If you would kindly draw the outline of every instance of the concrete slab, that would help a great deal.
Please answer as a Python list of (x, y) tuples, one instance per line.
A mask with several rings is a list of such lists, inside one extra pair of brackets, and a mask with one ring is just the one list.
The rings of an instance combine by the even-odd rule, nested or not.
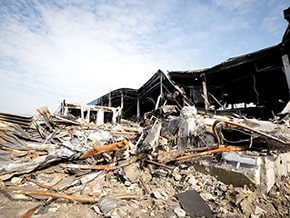
[(181, 203), (182, 207), (190, 217), (204, 217), (209, 218), (214, 217), (210, 208), (207, 204), (200, 196), (196, 191), (192, 190), (191, 190), (175, 195), (175, 196), (179, 201)]
[(221, 157), (220, 161), (217, 163), (212, 160), (212, 158), (202, 158), (194, 160), (194, 165), (196, 169), (204, 173), (208, 173), (214, 176), (218, 177), (219, 180), (227, 184), (231, 184), (235, 186), (241, 186), (246, 185), (251, 186), (257, 188), (261, 194), (265, 194), (269, 192), (269, 191), (275, 183), (280, 180), (282, 176), (288, 176), (290, 173), (290, 152), (280, 153), (274, 154), (270, 154), (263, 156), (252, 155), (248, 152), (224, 152)]

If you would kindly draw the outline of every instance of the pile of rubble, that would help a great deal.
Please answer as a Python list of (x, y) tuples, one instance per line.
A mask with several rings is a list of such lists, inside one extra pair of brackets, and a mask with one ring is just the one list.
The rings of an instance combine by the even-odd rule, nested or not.
[[(0, 175), (1, 187), (0, 206), (3, 217), (112, 217), (282, 217), (289, 216), (290, 204), (290, 184), (287, 171), (275, 171), (272, 183), (264, 182), (254, 173), (269, 162), (265, 157), (279, 158), (279, 164), (283, 159), (278, 155), (288, 154), (290, 143), (289, 117), (283, 113), (279, 119), (270, 122), (231, 116), (208, 115), (197, 113), (195, 107), (185, 107), (179, 112), (175, 106), (167, 105), (144, 115), (144, 119), (140, 122), (125, 120), (118, 122), (111, 122), (100, 125), (71, 117), (52, 115), (45, 107), (38, 109), (39, 118), (26, 120), (30, 125), (22, 125), (9, 121), (13, 119), (0, 120)], [(245, 182), (240, 176), (240, 185), (227, 178), (220, 179), (213, 171), (223, 169), (239, 176), (241, 171), (247, 171), (244, 176), (251, 182)], [(282, 164), (289, 166), (289, 162)]]

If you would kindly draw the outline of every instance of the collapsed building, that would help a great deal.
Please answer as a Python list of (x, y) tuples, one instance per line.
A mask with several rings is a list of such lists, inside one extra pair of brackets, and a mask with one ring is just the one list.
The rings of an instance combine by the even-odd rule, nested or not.
[[(122, 117), (127, 119), (133, 117), (139, 118), (147, 112), (157, 108), (165, 104), (169, 105), (172, 104), (177, 105), (180, 109), (186, 105), (195, 105), (198, 109), (202, 109), (206, 112), (212, 111), (221, 113), (230, 112), (234, 112), (238, 114), (264, 119), (271, 119), (280, 112), (285, 107), (289, 100), (290, 80), (290, 67), (289, 63), (290, 49), (290, 41), (289, 24), (281, 41), (282, 42), (277, 45), (237, 57), (231, 58), (222, 63), (212, 67), (205, 69), (189, 71), (169, 71), (167, 75), (159, 69), (141, 88), (137, 89), (121, 88), (108, 93), (88, 103), (94, 105), (111, 106), (115, 107), (120, 106), (123, 112)], [(284, 18), (289, 22), (289, 9), (284, 11)]]
[[(147, 217), (151, 216), (170, 217), (289, 217), (290, 174), (290, 163), (289, 80), (290, 76), (289, 55), (290, 24), (288, 26), (281, 43), (275, 46), (228, 60), (211, 68), (192, 71), (171, 71), (166, 74), (159, 69), (140, 89), (123, 88), (115, 90), (85, 105), (62, 102), (59, 109), (52, 115), (46, 106), (38, 109), (38, 117), (24, 116), (0, 113), (0, 202), (8, 202), (0, 207), (4, 215), (28, 217), (50, 216), (75, 217), (75, 213), (88, 217)], [(284, 11), (285, 18), (290, 21), (290, 7)], [(21, 211), (14, 213), (17, 207), (22, 207)], [(11, 203), (15, 203), (15, 208), (10, 208)], [(32, 200), (43, 201), (38, 204)], [(68, 201), (75, 203), (63, 205)]]
[[(236, 57), (230, 58), (224, 62), (209, 68), (189, 71), (169, 71), (165, 73), (159, 70), (142, 86), (138, 89), (121, 88), (110, 92), (90, 102), (90, 105), (121, 107), (122, 111), (122, 117), (126, 119), (140, 120), (142, 118), (148, 119), (163, 114), (170, 114), (172, 120), (163, 120), (156, 123), (154, 131), (159, 136), (163, 128), (172, 128), (171, 122), (176, 121), (172, 115), (179, 116), (177, 123), (178, 139), (176, 143), (181, 150), (190, 147), (200, 147), (226, 143), (228, 145), (244, 145), (249, 149), (261, 151), (265, 149), (270, 150), (277, 150), (283, 153), (274, 157), (270, 155), (265, 158), (242, 155), (223, 154), (222, 158), (225, 164), (217, 169), (216, 164), (210, 163), (213, 167), (211, 171), (223, 178), (228, 171), (227, 169), (239, 168), (240, 178), (245, 174), (261, 187), (261, 192), (265, 193), (269, 191), (276, 179), (290, 172), (289, 153), (289, 135), (275, 124), (282, 123), (289, 127), (290, 66), (289, 62), (290, 52), (290, 7), (284, 11), (284, 18), (288, 21), (288, 25), (280, 43), (276, 45), (257, 51)], [(204, 132), (200, 131), (202, 123), (211, 122), (211, 129)], [(214, 129), (221, 124), (219, 136)], [(198, 115), (210, 115), (200, 120)], [(208, 121), (215, 115), (221, 115), (214, 118), (214, 121)], [(245, 169), (240, 168), (240, 164), (245, 165)], [(281, 134), (274, 133), (278, 128)], [(204, 160), (197, 160), (199, 165)], [(187, 109), (191, 106), (195, 109)], [(152, 146), (156, 142), (150, 142)], [(208, 161), (203, 165), (209, 165)], [(170, 105), (175, 107), (170, 109)], [(227, 168), (223, 167), (228, 164)]]

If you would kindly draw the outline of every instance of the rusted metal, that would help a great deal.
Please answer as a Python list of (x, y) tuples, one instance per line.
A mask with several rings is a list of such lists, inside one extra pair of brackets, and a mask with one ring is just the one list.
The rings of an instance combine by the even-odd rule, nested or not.
[(171, 170), (173, 170), (173, 167), (170, 167), (164, 164), (160, 163), (147, 159), (145, 159), (145, 161), (151, 164), (164, 168)]
[(164, 164), (165, 164), (172, 161), (173, 160), (178, 157), (183, 156), (186, 154), (191, 153), (193, 153), (207, 151), (218, 148), (218, 146), (212, 146), (210, 147), (206, 147), (192, 148), (180, 150), (176, 150), (164, 151), (159, 151), (157, 157), (158, 161)]
[[(261, 131), (257, 130), (254, 128), (252, 128), (243, 124), (231, 122), (232, 121), (216, 121), (213, 125), (212, 130), (213, 128), (213, 132), (217, 140), (219, 145), (222, 144), (222, 140), (223, 136), (222, 137), (221, 129), (225, 127), (231, 129), (235, 129), (244, 131), (246, 134), (246, 132), (252, 135), (255, 134), (260, 137), (263, 137), (274, 141), (280, 145), (284, 145), (285, 146), (280, 148), (285, 149), (286, 146), (286, 148), (290, 149), (290, 141), (283, 140), (279, 138)], [(279, 148), (279, 146), (276, 147)]]
[(25, 156), (27, 153), (27, 151), (22, 151), (10, 148), (4, 146), (0, 146), (1, 149), (5, 151), (13, 153), (15, 156)]
[(61, 167), (66, 168), (80, 169), (84, 169), (101, 170), (113, 170), (117, 169), (118, 166), (106, 165), (92, 165), (76, 164), (60, 164)]
[(129, 148), (129, 142), (125, 137), (123, 141), (111, 144), (96, 148), (90, 150), (84, 153), (80, 156), (80, 159), (85, 159), (94, 156), (98, 155), (104, 152), (111, 152), (120, 150), (124, 150)]
[[(26, 195), (34, 195), (47, 196), (55, 198), (59, 198), (64, 199), (71, 201), (76, 201), (82, 203), (96, 203), (101, 199), (99, 198), (82, 197), (70, 195), (52, 192), (41, 190), (31, 190), (27, 191), (23, 190), (20, 190), (19, 193)], [(110, 196), (112, 197), (120, 199), (135, 199), (140, 198), (140, 196), (133, 194), (126, 193), (126, 194)]]
[(187, 155), (178, 157), (173, 160), (174, 161), (181, 161), (190, 159), (194, 158), (208, 155), (215, 154), (223, 152), (234, 151), (243, 151), (247, 149), (246, 147), (242, 146), (228, 146), (220, 145), (218, 148), (214, 149), (213, 149), (206, 151), (201, 152)]
[(150, 192), (146, 185), (145, 184), (145, 183), (142, 178), (141, 176), (139, 179), (139, 181), (140, 183), (143, 188), (144, 192), (144, 193), (149, 194)]
[(49, 196), (49, 197), (65, 199), (67, 200), (80, 202), (83, 203), (95, 203), (99, 201), (99, 198), (80, 197), (78, 196), (68, 195), (60, 193), (51, 192), (42, 190), (28, 190), (30, 191), (23, 190), (18, 191), (22, 194), (26, 195), (30, 195)]
[(35, 212), (36, 211), (40, 208), (46, 206), (47, 206), (53, 202), (56, 199), (51, 197), (45, 201), (43, 205), (43, 203), (39, 204), (36, 206), (30, 209), (24, 213), (21, 217), (24, 218), (30, 218)]
[(77, 164), (60, 164), (60, 166), (66, 168), (83, 169), (101, 170), (107, 171), (110, 170), (115, 170), (120, 168), (123, 167), (130, 165), (130, 164), (134, 162), (129, 161), (131, 162), (127, 162), (123, 164), (117, 165), (93, 165)]

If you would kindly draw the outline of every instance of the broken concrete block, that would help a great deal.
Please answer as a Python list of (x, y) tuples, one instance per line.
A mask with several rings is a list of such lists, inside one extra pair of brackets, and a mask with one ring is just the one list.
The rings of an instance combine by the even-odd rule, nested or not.
[(176, 207), (174, 210), (174, 212), (177, 216), (178, 218), (185, 217), (186, 216), (186, 212), (181, 208), (180, 207)]
[(184, 149), (188, 147), (191, 143), (191, 136), (193, 135), (197, 128), (196, 121), (197, 110), (196, 109), (194, 106), (186, 106), (188, 107), (183, 107), (180, 114), (179, 123), (179, 127), (177, 143), (179, 149)]
[(11, 179), (11, 183), (14, 185), (20, 185), (21, 184), (23, 179), (19, 177), (14, 177)]
[(211, 194), (206, 192), (202, 192), (201, 194), (200, 192), (200, 195), (202, 198), (203, 199), (206, 201), (213, 200), (215, 200), (215, 197)]
[(102, 143), (109, 141), (112, 137), (110, 133), (107, 131), (103, 131), (105, 130), (97, 129), (99, 130), (94, 130), (96, 131), (92, 132), (88, 135), (88, 139), (93, 140), (91, 141), (95, 140)]
[(161, 193), (157, 191), (153, 191), (152, 194), (153, 197), (157, 199), (159, 199), (163, 198)]
[(286, 176), (289, 175), (290, 171), (290, 152), (285, 152), (287, 153), (281, 153), (272, 155), (268, 155), (264, 157), (261, 157), (261, 164), (259, 172), (258, 170), (260, 177), (260, 192), (265, 194), (269, 192), (272, 187), (275, 183), (275, 182), (280, 180), (282, 176)]
[(267, 213), (265, 210), (260, 207), (256, 205), (254, 214), (256, 215), (260, 215), (260, 216)]
[(197, 185), (198, 181), (198, 180), (192, 177), (188, 179), (188, 184), (189, 184), (194, 187)]
[(271, 155), (266, 155), (262, 156), (252, 155), (248, 152), (244, 153), (223, 152), (220, 163), (216, 163), (210, 158), (205, 158), (194, 161), (195, 168), (201, 172), (205, 173), (205, 172), (217, 177), (220, 181), (226, 184), (232, 184), (241, 187), (245, 185), (256, 187), (261, 194), (265, 194), (268, 193), (272, 186), (284, 176), (289, 175), (290, 171), (290, 152), (280, 153), (275, 154)]
[(243, 165), (256, 166), (258, 165), (258, 161), (257, 158), (249, 156), (250, 155), (245, 155), (237, 153), (229, 152), (226, 152), (222, 153), (222, 160), (226, 161), (227, 162), (231, 162), (236, 164), (236, 168), (239, 168), (241, 164)]
[(145, 139), (144, 138), (143, 144), (147, 151), (148, 150), (153, 150), (158, 146), (158, 140), (159, 138), (162, 125), (162, 122), (158, 120), (154, 123), (154, 124), (152, 128), (148, 133), (148, 134)]
[(134, 163), (130, 165), (128, 165), (128, 166), (124, 168), (126, 176), (130, 181), (130, 182), (134, 183), (137, 182), (141, 174), (140, 169), (138, 166), (138, 163)]
[(190, 215), (192, 217), (204, 217), (209, 218), (213, 217), (213, 215), (212, 211), (205, 201), (204, 201), (196, 191), (192, 190), (181, 193), (175, 195), (175, 196), (179, 201), (182, 207), (186, 212), (186, 214)]
[(108, 212), (117, 207), (123, 204), (122, 200), (109, 197), (101, 199), (98, 203), (98, 206), (102, 212), (106, 215)]

